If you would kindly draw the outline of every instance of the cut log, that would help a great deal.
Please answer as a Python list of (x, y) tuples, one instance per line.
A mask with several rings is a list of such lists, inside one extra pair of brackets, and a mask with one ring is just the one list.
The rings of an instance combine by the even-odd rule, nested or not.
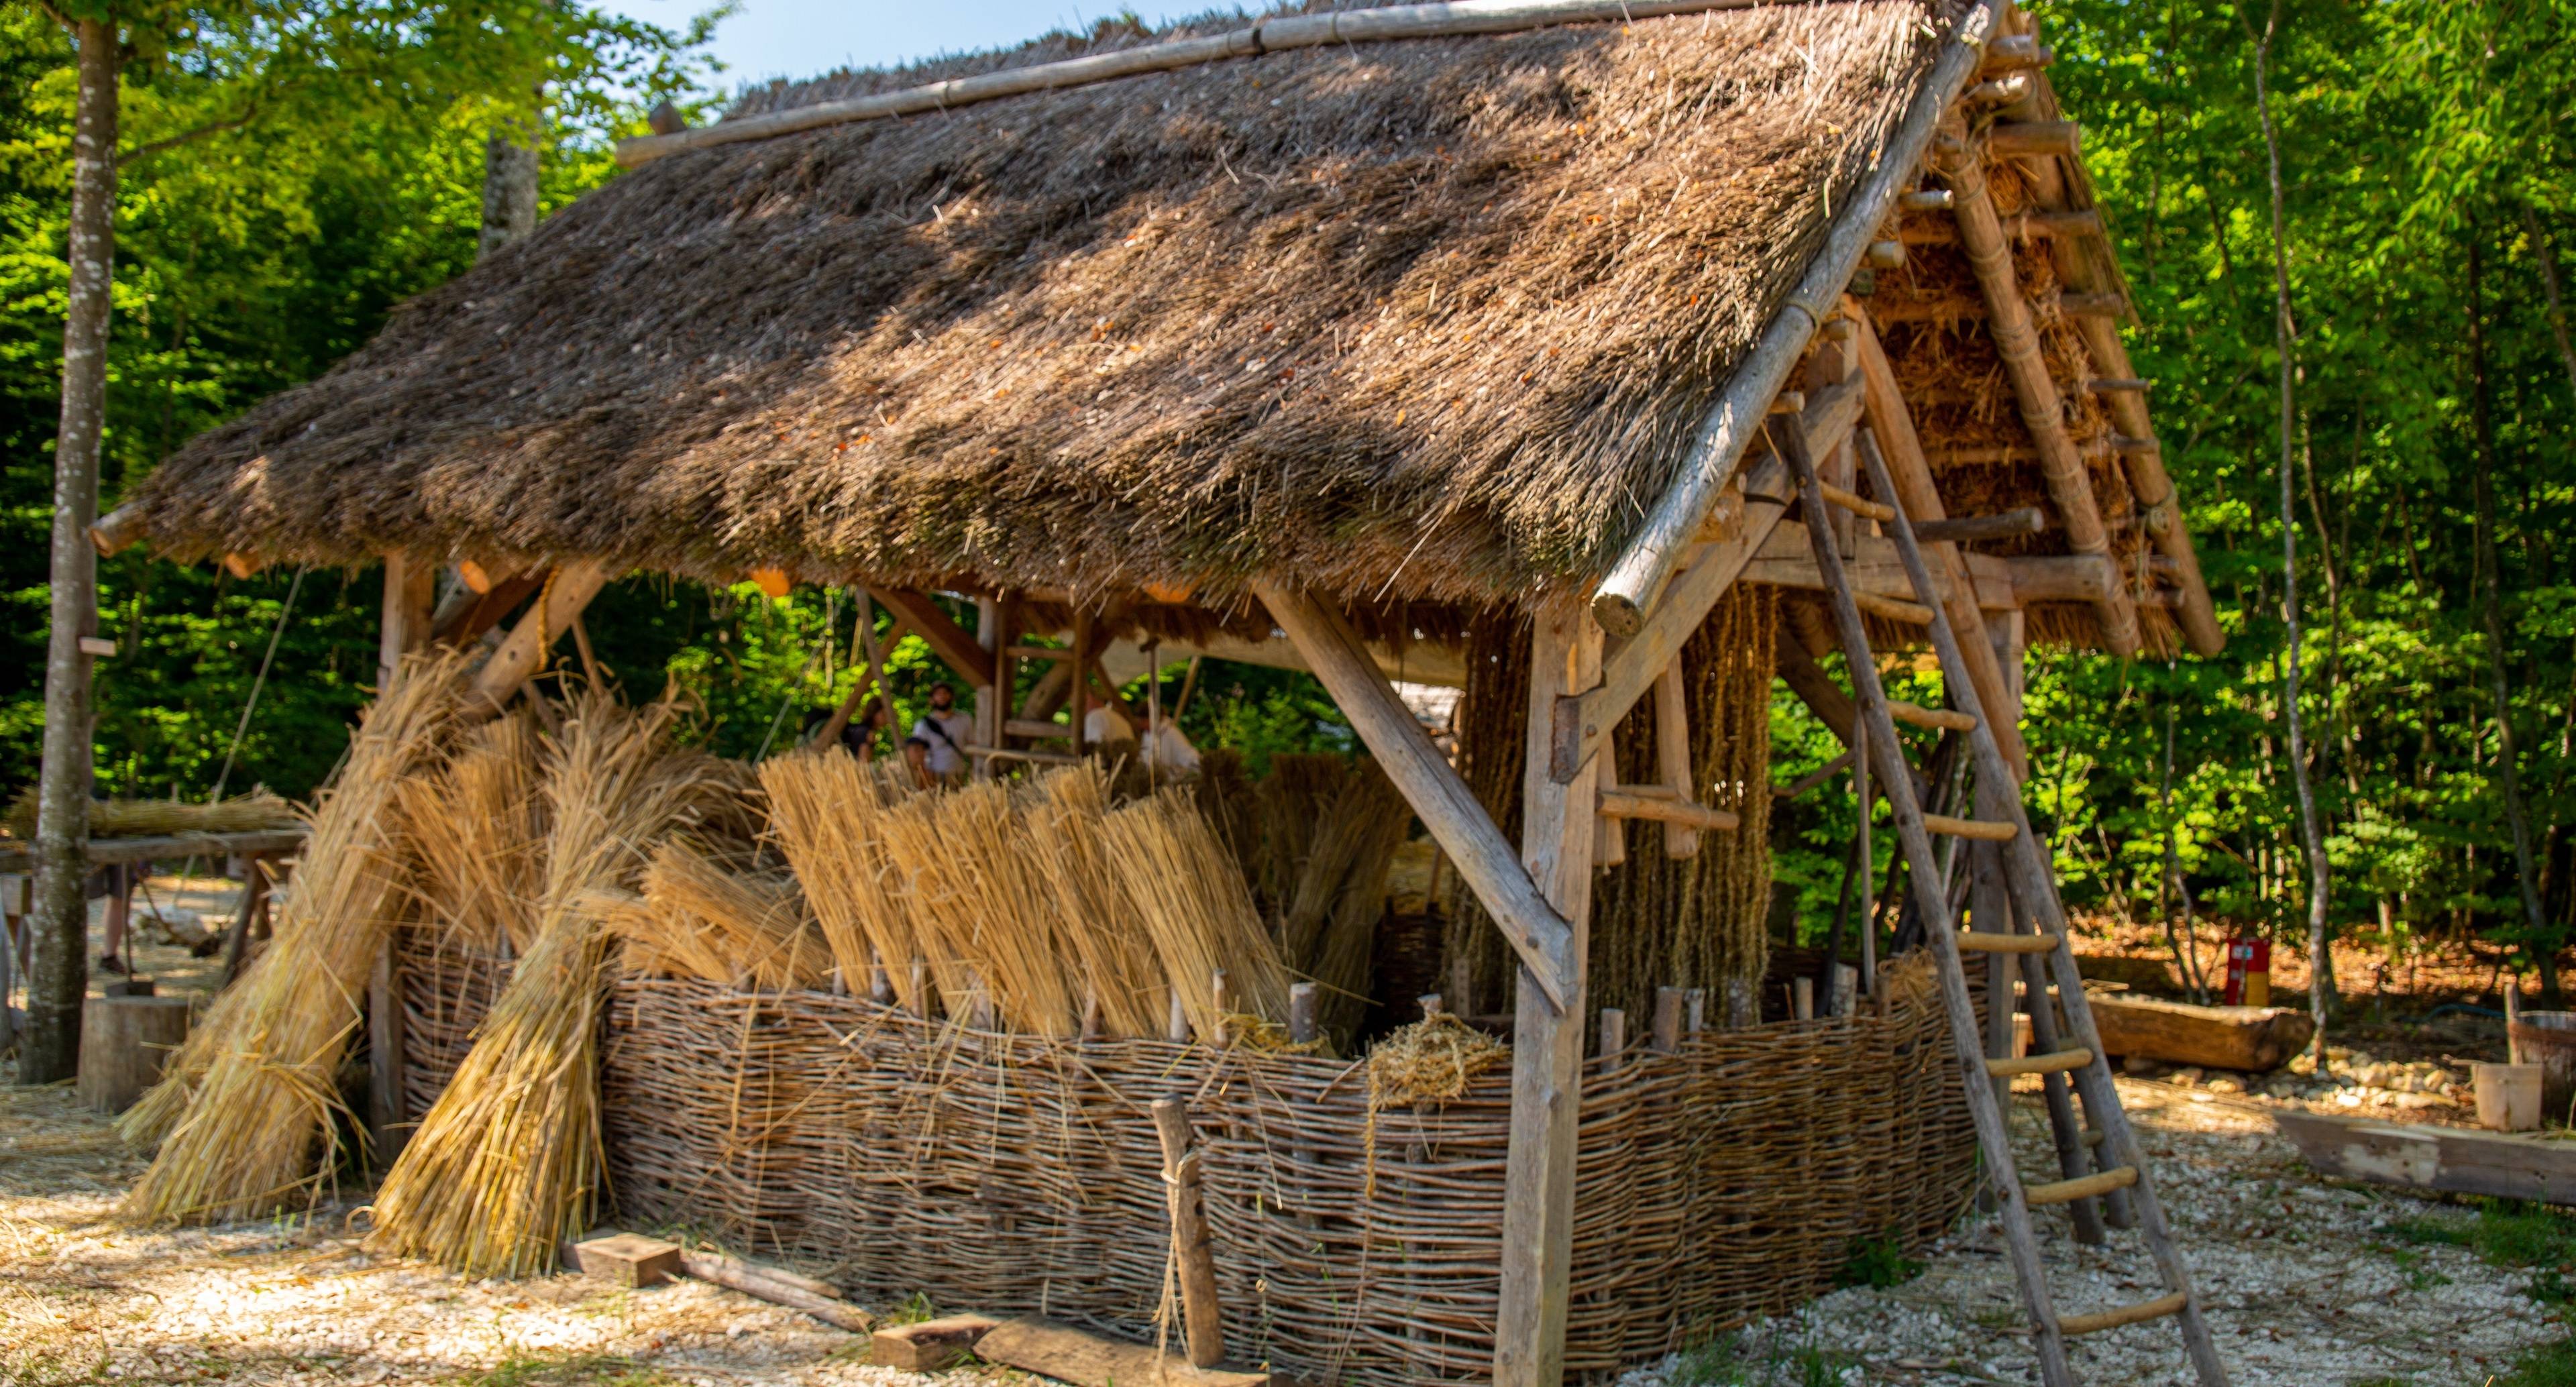
[(572, 1262), (583, 1275), (612, 1282), (620, 1287), (635, 1288), (653, 1286), (681, 1273), (683, 1250), (679, 1244), (630, 1233), (618, 1233), (587, 1240), (574, 1245)]
[(981, 1339), (1002, 1322), (982, 1315), (956, 1315), (873, 1331), (869, 1364), (903, 1371), (934, 1372), (956, 1367), (974, 1357)]
[(781, 1268), (752, 1264), (714, 1253), (684, 1249), (679, 1266), (687, 1275), (775, 1304), (800, 1311), (829, 1325), (856, 1333), (870, 1332), (874, 1317), (840, 1300), (836, 1288)]
[(2576, 1145), (2532, 1135), (2505, 1134), (2426, 1124), (2402, 1125), (2283, 1109), (2274, 1114), (2277, 1130), (2298, 1148), (2309, 1165), (2326, 1175), (2409, 1188), (2576, 1205)]
[(1110, 1339), (1055, 1322), (1037, 1319), (1013, 1319), (984, 1332), (976, 1351), (980, 1358), (1081, 1387), (1271, 1387), (1271, 1374), (1196, 1368), (1178, 1354), (1158, 1353), (1153, 1347)]
[(2088, 999), (2106, 1053), (2119, 1056), (2137, 1056), (2178, 1064), (2256, 1072), (2272, 1070), (2305, 1047), (2313, 1034), (2313, 1021), (2305, 1011), (2268, 1007), (2214, 1007), (2142, 998), (2104, 996)]
[(158, 1080), (169, 1053), (187, 1038), (191, 1005), (186, 997), (145, 996), (94, 997), (83, 1004), (77, 1092), (84, 1103), (98, 1112), (120, 1113)]

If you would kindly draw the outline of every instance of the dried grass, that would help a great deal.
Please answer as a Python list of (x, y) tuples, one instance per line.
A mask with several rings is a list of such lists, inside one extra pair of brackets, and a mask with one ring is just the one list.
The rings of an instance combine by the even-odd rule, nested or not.
[(818, 925), (809, 919), (795, 878), (785, 871), (730, 867), (700, 844), (680, 839), (657, 847), (644, 873), (641, 894), (603, 893), (595, 908), (605, 931), (622, 942), (622, 963), (627, 971), (656, 976), (692, 977), (741, 990), (769, 992), (822, 987), (828, 983), (834, 956)]
[(223, 992), (165, 1069), (165, 1077), (118, 1121), (126, 1140), (159, 1147), (153, 1162), (119, 1206), (119, 1217), (142, 1224), (233, 1220), (313, 1201), (339, 1160), (337, 1073), (359, 1021), (368, 975), (404, 904), (398, 785), (443, 755), (458, 725), (460, 658), (447, 654), (408, 658), (391, 686), (368, 711), (339, 773), (318, 799), (294, 888), (277, 903), (273, 940), (241, 980)]
[(1095, 763), (1062, 769), (1041, 778), (1034, 790), (1044, 801), (1029, 808), (1027, 818), (1032, 856), (1055, 893), (1057, 927), (1079, 969), (1087, 997), (1096, 1004), (1099, 1031), (1114, 1038), (1160, 1035), (1168, 1014), (1169, 983), (1150, 943), (1134, 925), (1135, 911), (1121, 876), (1112, 868), (1104, 828), (1111, 798), (1108, 782)]
[(1280, 919), (1280, 950), (1289, 967), (1319, 983), (1318, 1016), (1320, 1027), (1346, 1046), (1363, 1020), (1370, 993), (1369, 965), (1377, 928), (1385, 914), (1388, 870), (1413, 821), (1412, 808), (1373, 761), (1348, 772), (1312, 840), (1294, 891)]
[(759, 782), (769, 801), (772, 834), (803, 890), (843, 979), (853, 991), (866, 991), (881, 966), (900, 1005), (920, 1016), (929, 1014), (932, 998), (912, 978), (909, 961), (923, 954), (909, 894), (902, 890), (887, 851), (883, 822), (893, 807), (919, 793), (899, 768), (885, 763), (862, 763), (840, 747), (805, 750), (767, 760), (758, 767)]
[(454, 1078), (424, 1118), (378, 1193), (368, 1246), (379, 1253), (431, 1259), (469, 1276), (534, 1274), (552, 1267), (560, 1239), (586, 1231), (600, 1193), (602, 1158), (596, 1056), (606, 937), (591, 904), (599, 890), (633, 883), (645, 866), (643, 846), (730, 808), (739, 787), (711, 774), (703, 755), (670, 753), (669, 738), (677, 713), (669, 703), (629, 711), (602, 692), (578, 696), (547, 764), (545, 788), (550, 824), (533, 935)]
[(978, 781), (955, 789), (914, 796), (896, 805), (881, 821), (889, 858), (911, 899), (920, 948), (952, 1017), (972, 1017), (986, 1004), (1003, 1029), (1060, 1038), (1078, 1033), (1081, 1007), (1080, 980), (1068, 965), (1079, 953), (1056, 927), (1056, 893), (1039, 868), (1015, 790), (999, 781)]
[[(1222, 1035), (1225, 1011), (1244, 1011), (1272, 1017), (1285, 1015), (1290, 975), (1262, 924), (1238, 871), (1186, 791), (1171, 790), (1143, 799), (1106, 815), (1103, 831), (1109, 858), (1196, 1035)], [(1211, 984), (1218, 969), (1227, 974), (1227, 1006), (1219, 1007)]]
[(529, 945), (541, 879), (546, 823), (540, 741), (531, 715), (524, 708), (466, 732), (454, 757), (402, 780), (396, 788), (410, 847), (412, 888), (423, 918), (440, 926), (454, 943), (474, 950), (512, 955)]
[[(93, 800), (88, 807), (88, 834), (94, 838), (132, 837), (245, 832), (289, 828), (301, 821), (293, 804), (262, 789), (213, 803), (193, 803), (174, 800)], [(38, 829), (37, 786), (29, 785), (13, 799), (0, 827), (10, 837), (32, 841)]]

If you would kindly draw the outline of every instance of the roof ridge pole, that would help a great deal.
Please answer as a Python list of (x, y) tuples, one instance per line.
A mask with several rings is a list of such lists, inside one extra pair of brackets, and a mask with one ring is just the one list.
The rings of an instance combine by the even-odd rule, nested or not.
[(1733, 473), (1777, 394), (1848, 283), (1899, 194), (1920, 165), (1943, 115), (1982, 65), (1983, 49), (2003, 8), (2001, 0), (1984, 0), (1964, 14), (1870, 174), (1833, 224), (1824, 247), (1706, 415), (1677, 475), (1606, 573), (1591, 605), (1604, 632), (1620, 639), (1634, 634), (1660, 596), (1710, 507)]
[(996, 70), (893, 91), (781, 109), (709, 125), (619, 141), (615, 157), (622, 167), (632, 168), (672, 154), (844, 124), (948, 110), (1019, 95), (1091, 85), (1136, 76), (1293, 49), (1407, 39), (1526, 31), (1570, 23), (1619, 21), (1755, 7), (1764, 0), (1449, 0), (1445, 3), (1390, 6), (1269, 19), (1246, 28), (1107, 51), (1059, 61)]
[[(1953, 191), (1953, 213), (1965, 252), (1988, 306), (1988, 329), (2012, 383), (2023, 421), (2034, 439), (2048, 490), (2058, 509), (2069, 549), (2076, 553), (2109, 557), (2109, 542), (2085, 460), (2066, 430), (2063, 399), (2042, 352), (2005, 231), (1992, 200), (1983, 167), (1984, 150), (1977, 141), (1940, 141), (1938, 171)], [(2125, 582), (2115, 582), (2092, 605), (2105, 645), (2122, 658), (2134, 656), (2140, 644), (2136, 613)]]

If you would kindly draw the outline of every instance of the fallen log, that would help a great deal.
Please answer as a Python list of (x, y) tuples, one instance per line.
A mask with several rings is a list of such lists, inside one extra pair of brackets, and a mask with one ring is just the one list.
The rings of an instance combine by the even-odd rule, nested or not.
[(2314, 1033), (2313, 1020), (2304, 1012), (2285, 1008), (2204, 1006), (2129, 996), (2101, 996), (2087, 999), (2106, 1053), (2117, 1056), (2136, 1056), (2177, 1064), (2255, 1072), (2272, 1070), (2305, 1047)]
[(2576, 1144), (2530, 1136), (2424, 1124), (2396, 1124), (2283, 1109), (2274, 1115), (2277, 1128), (2321, 1174), (2415, 1189), (2541, 1201), (2563, 1205), (2576, 1204)]

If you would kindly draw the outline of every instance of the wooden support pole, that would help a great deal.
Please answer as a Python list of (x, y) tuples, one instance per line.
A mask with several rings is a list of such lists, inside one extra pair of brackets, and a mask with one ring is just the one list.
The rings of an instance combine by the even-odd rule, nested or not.
[(1544, 996), (1541, 981), (1526, 965), (1516, 995), (1512, 1104), (1501, 1246), (1502, 1261), (1493, 1376), (1495, 1387), (1558, 1387), (1564, 1376), (1564, 1341), (1568, 1320), (1592, 871), (1592, 816), (1601, 768), (1597, 758), (1582, 765), (1570, 781), (1560, 782), (1549, 771), (1550, 716), (1558, 699), (1586, 694), (1601, 678), (1601, 631), (1586, 603), (1561, 596), (1543, 603), (1534, 614), (1523, 797), (1523, 861), (1551, 911), (1568, 929), (1559, 996)]
[(404, 1011), (402, 1007), (399, 970), (395, 959), (395, 931), (388, 931), (371, 967), (368, 1007), (370, 1063), (370, 1145), (377, 1170), (389, 1170), (407, 1139), (409, 1118), (405, 1101)]
[[(1323, 684), (1448, 858), (1511, 942), (1536, 995), (1545, 1010), (1570, 1004), (1580, 994), (1570, 980), (1579, 975), (1579, 927), (1560, 913), (1545, 890), (1546, 871), (1513, 859), (1510, 847), (1471, 790), (1394, 691), (1341, 614), (1300, 591), (1257, 579), (1252, 588)], [(1594, 790), (1589, 774), (1579, 778), (1584, 791), (1574, 798), (1547, 776), (1545, 756), (1534, 751), (1536, 776), (1551, 783), (1550, 803), (1565, 803), (1568, 822), (1582, 830), (1581, 862), (1591, 861)], [(1532, 725), (1542, 749), (1547, 725), (1542, 713)], [(1560, 689), (1565, 683), (1542, 679), (1537, 684)], [(1597, 641), (1590, 669), (1597, 678)]]
[(537, 603), (518, 622), (476, 675), (475, 687), (483, 713), (499, 713), (521, 686), (540, 670), (555, 641), (568, 631), (573, 617), (579, 614), (608, 582), (610, 575), (605, 565), (589, 560), (575, 560), (560, 566), (549, 580)]
[[(1686, 694), (1678, 657), (1658, 675), (1654, 686), (1656, 755), (1661, 781), (1683, 803), (1695, 802), (1697, 796), (1692, 767)], [(1694, 858), (1701, 849), (1700, 831), (1690, 826), (1668, 821), (1661, 830), (1667, 858), (1678, 860)]]
[(436, 566), (416, 557), (399, 551), (386, 553), (384, 561), (377, 688), (389, 689), (404, 655), (428, 644), (435, 604)]
[(1660, 1053), (1670, 1054), (1678, 1049), (1682, 1032), (1685, 999), (1683, 990), (1675, 987), (1659, 987), (1656, 991), (1651, 1033), (1653, 1048)]
[(1177, 1268), (1189, 1362), (1200, 1368), (1212, 1368), (1223, 1358), (1224, 1338), (1214, 1259), (1204, 1209), (1198, 1152), (1194, 1152), (1186, 1100), (1167, 1096), (1151, 1104), (1161, 1148), (1168, 1200), (1173, 1253)]
[(1074, 756), (1080, 757), (1090, 750), (1087, 728), (1091, 699), (1088, 671), (1096, 655), (1093, 618), (1087, 610), (1078, 609), (1074, 618), (1071, 660), (1065, 665), (1072, 687), (1071, 738)]
[[(2108, 554), (2108, 538), (2085, 463), (2066, 428), (2063, 399), (2043, 355), (2010, 248), (1988, 188), (1980, 150), (1972, 143), (1943, 141), (1936, 146), (1935, 166), (1951, 187), (1961, 241), (1988, 308), (1988, 329), (2013, 387), (2022, 421), (2037, 446), (2042, 473), (2072, 552)], [(2114, 592), (2093, 606), (2107, 648), (2125, 658), (2136, 654), (2140, 638), (2134, 608), (2123, 593)]]

